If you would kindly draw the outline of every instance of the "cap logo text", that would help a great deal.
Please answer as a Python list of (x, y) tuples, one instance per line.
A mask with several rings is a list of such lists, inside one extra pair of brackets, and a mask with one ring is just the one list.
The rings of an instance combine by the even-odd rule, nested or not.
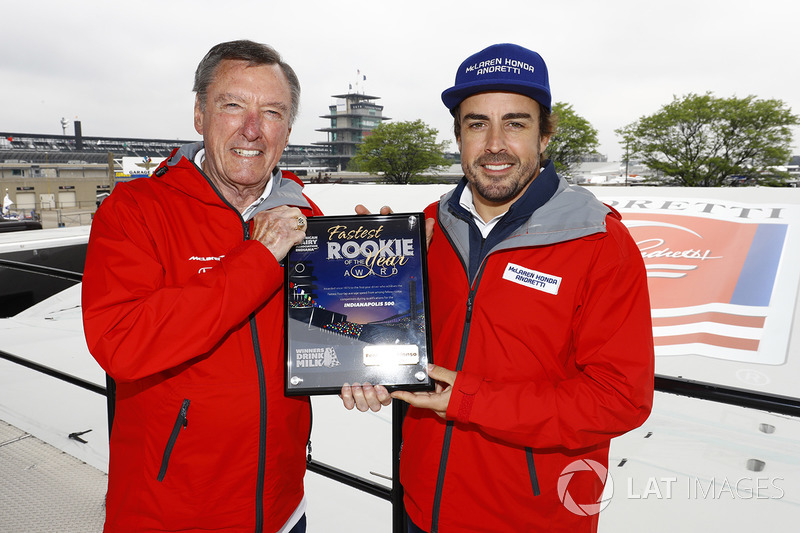
[(465, 70), (465, 74), (474, 71), (476, 76), (498, 72), (520, 75), (523, 69), (532, 73), (534, 73), (535, 67), (523, 61), (509, 58), (494, 58), (482, 61), (469, 66)]

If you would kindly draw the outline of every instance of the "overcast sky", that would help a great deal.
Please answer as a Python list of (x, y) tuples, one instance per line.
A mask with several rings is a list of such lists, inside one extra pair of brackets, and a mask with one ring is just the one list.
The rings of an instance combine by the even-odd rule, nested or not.
[[(793, 0), (728, 1), (710, 0), (672, 0), (655, 3), (638, 0), (567, 0), (546, 2), (523, 0), (292, 1), (206, 0), (34, 0), (3, 3), (0, 42), (0, 132), (62, 134), (61, 119), (81, 121), (84, 135), (194, 140), (192, 77), (197, 64), (211, 46), (223, 41), (246, 38), (273, 45), (296, 70), (302, 86), (301, 110), (289, 142), (300, 145), (326, 140), (326, 133), (314, 131), (329, 124), (321, 118), (336, 95), (356, 83), (358, 70), (366, 79), (359, 91), (379, 97), (386, 116), (396, 120), (422, 120), (439, 131), (441, 140), (452, 139), (452, 122), (440, 99), (441, 92), (452, 85), (457, 66), (468, 56), (491, 44), (510, 41), (538, 51), (548, 64), (554, 101), (568, 102), (599, 131), (600, 151), (616, 161), (623, 153), (614, 130), (659, 110), (675, 96), (712, 91), (717, 97), (746, 96), (783, 100), (795, 114), (800, 114), (800, 71), (797, 67), (800, 48), (795, 26), (800, 17), (800, 3)], [(800, 129), (794, 128), (794, 154), (800, 154)]]

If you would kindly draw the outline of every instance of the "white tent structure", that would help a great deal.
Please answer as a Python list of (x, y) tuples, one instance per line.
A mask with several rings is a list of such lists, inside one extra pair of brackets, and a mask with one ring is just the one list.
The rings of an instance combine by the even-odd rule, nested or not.
[[(602, 200), (619, 210), (643, 253), (649, 276), (656, 348), (657, 390), (653, 413), (642, 427), (612, 441), (608, 474), (604, 498), (598, 502), (573, 502), (566, 479), (559, 493), (572, 512), (600, 513), (600, 531), (717, 531), (786, 530), (800, 515), (800, 362), (798, 291), (800, 284), (800, 191), (793, 189), (742, 188), (712, 189), (606, 187), (593, 190)], [(80, 286), (75, 286), (13, 317), (0, 320), (0, 351), (13, 358), (0, 359), (0, 419), (86, 463), (91, 470), (105, 472), (108, 452), (105, 397), (20, 364), (21, 360), (55, 369), (102, 390), (106, 377), (87, 352), (80, 321)], [(314, 397), (313, 458), (386, 487), (390, 487), (392, 422), (389, 408), (377, 413), (347, 412), (336, 397)], [(392, 511), (390, 503), (309, 471), (307, 479), (309, 531), (348, 531), (368, 529), (378, 532), (392, 532)], [(452, 187), (445, 185), (397, 186), (399, 185), (307, 185), (306, 192), (328, 214), (347, 214), (360, 202), (375, 212), (386, 203), (397, 212), (418, 211)], [(15, 243), (0, 244), (0, 253), (26, 246), (46, 247), (59, 241), (61, 229), (14, 234)], [(7, 530), (11, 509), (3, 509), (9, 493), (28, 489), (5, 481), (0, 489), (0, 530)], [(19, 445), (0, 442), (0, 470), (7, 450)], [(81, 531), (96, 530), (86, 523)]]

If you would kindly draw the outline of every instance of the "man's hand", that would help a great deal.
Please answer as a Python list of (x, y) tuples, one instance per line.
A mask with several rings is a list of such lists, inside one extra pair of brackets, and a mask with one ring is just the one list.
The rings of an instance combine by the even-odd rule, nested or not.
[[(373, 214), (365, 206), (361, 204), (357, 204), (354, 209), (357, 215), (366, 215)], [(392, 214), (393, 212), (392, 208), (388, 206), (381, 206), (379, 214), (384, 215)]]
[[(434, 219), (428, 218), (425, 220), (426, 228), (426, 245), (428, 249), (433, 235), (435, 222)], [(368, 215), (372, 213), (362, 204), (355, 205), (355, 214), (362, 215)], [(383, 206), (380, 210), (381, 215), (393, 214), (393, 210), (388, 206)]]
[(404, 401), (415, 407), (422, 408), (431, 409), (439, 416), (444, 419), (446, 418), (446, 413), (452, 391), (452, 387), (456, 379), (457, 372), (439, 366), (429, 365), (428, 372), (429, 376), (436, 381), (435, 391), (431, 392), (424, 391), (420, 392), (396, 391), (390, 394), (392, 398)]
[(342, 388), (340, 396), (346, 409), (351, 410), (355, 407), (363, 413), (370, 409), (374, 412), (378, 412), (382, 406), (388, 406), (392, 400), (387, 389), (381, 385), (373, 386), (369, 383), (360, 384), (356, 383), (350, 385), (346, 383)]
[(426, 249), (429, 249), (430, 245), (433, 235), (435, 223), (435, 220), (431, 218), (425, 218), (426, 232)]
[(303, 241), (307, 225), (305, 217), (298, 208), (286, 206), (280, 206), (275, 208), (257, 213), (253, 218), (254, 224), (251, 238), (260, 242), (274, 255), (277, 261), (281, 261), (292, 247)]

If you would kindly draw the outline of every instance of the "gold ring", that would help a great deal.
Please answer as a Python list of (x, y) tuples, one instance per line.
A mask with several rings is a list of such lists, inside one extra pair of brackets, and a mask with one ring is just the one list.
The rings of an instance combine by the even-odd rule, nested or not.
[(297, 218), (297, 230), (301, 230), (305, 228), (306, 226), (306, 218), (301, 216)]

